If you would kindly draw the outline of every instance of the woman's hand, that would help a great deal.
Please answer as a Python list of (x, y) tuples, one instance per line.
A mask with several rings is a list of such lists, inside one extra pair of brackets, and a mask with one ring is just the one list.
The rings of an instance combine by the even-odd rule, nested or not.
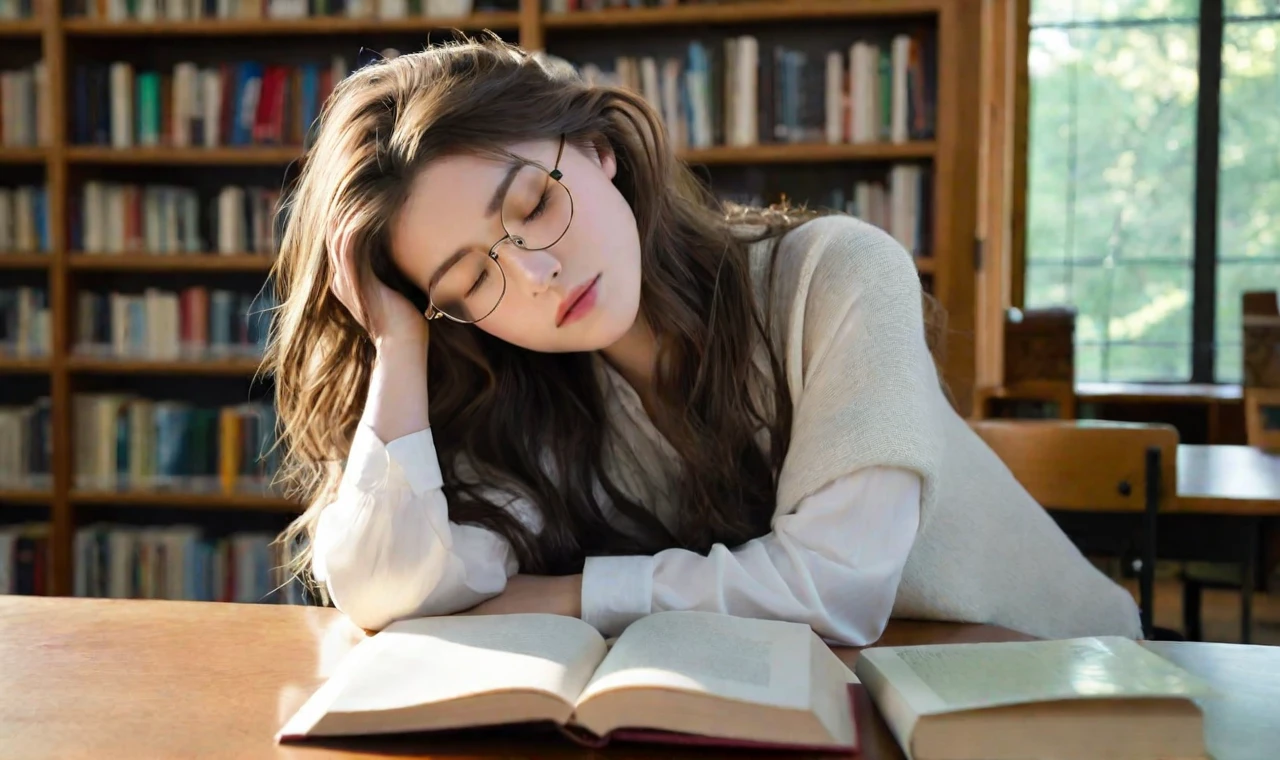
[(460, 614), (475, 615), (513, 614), (518, 613), (545, 613), (581, 618), (581, 575), (559, 576), (542, 576), (517, 574), (509, 579), (505, 590), (498, 596), (488, 600)]
[(424, 315), (417, 311), (407, 298), (391, 288), (369, 272), (362, 299), (368, 312), (361, 316), (357, 295), (359, 279), (357, 258), (350, 242), (350, 235), (344, 232), (331, 237), (328, 249), (334, 275), (331, 288), (338, 299), (362, 324), (377, 345), (387, 341), (420, 345), (427, 343), (428, 323)]

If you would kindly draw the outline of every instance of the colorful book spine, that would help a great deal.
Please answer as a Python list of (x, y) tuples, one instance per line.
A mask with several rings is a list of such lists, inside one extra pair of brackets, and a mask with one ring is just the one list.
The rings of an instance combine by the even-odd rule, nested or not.
[(348, 73), (347, 59), (336, 55), (326, 64), (312, 63), (295, 66), (268, 65), (253, 61), (233, 62), (204, 66), (182, 61), (165, 71), (139, 70), (127, 61), (75, 65), (71, 78), (71, 137), (76, 144), (109, 146), (123, 150), (137, 146), (175, 148), (271, 145), (302, 145), (332, 87)]
[[(82, 527), (75, 533), (73, 594), (80, 597), (152, 599), (246, 603), (301, 604), (305, 601), (300, 582), (289, 578), (282, 549), (274, 534), (254, 530), (217, 534), (192, 524), (146, 527), (99, 522)], [(0, 553), (4, 534), (0, 531)]]
[(270, 405), (259, 401), (223, 407), (203, 407), (180, 401), (157, 401), (128, 394), (78, 394), (73, 398), (75, 435), (73, 470), (78, 490), (161, 491), (180, 493), (270, 494), (279, 467), (276, 416)]

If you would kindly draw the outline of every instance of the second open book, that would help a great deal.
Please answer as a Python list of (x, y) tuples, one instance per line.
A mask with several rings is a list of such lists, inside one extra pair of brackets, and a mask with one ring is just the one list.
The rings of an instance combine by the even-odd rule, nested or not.
[(278, 732), (279, 740), (436, 730), (552, 720), (581, 742), (596, 743), (623, 737), (685, 742), (763, 745), (854, 751), (857, 743), (848, 685), (853, 675), (807, 626), (695, 612), (672, 612), (653, 614), (632, 624), (610, 647), (596, 630), (579, 619), (541, 614), (423, 618), (398, 622), (358, 644), (331, 677)]

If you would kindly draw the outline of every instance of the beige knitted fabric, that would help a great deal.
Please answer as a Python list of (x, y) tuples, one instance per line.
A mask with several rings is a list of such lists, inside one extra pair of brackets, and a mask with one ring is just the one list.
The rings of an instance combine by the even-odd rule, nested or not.
[[(780, 244), (772, 305), (775, 332), (794, 406), (793, 435), (778, 487), (779, 515), (794, 510), (801, 499), (841, 476), (872, 465), (903, 467), (917, 472), (923, 480), (921, 526), (900, 585), (893, 616), (989, 623), (1048, 638), (1111, 634), (1140, 637), (1139, 611), (1131, 595), (1091, 565), (946, 400), (924, 338), (920, 279), (910, 256), (884, 231), (846, 216), (816, 219), (789, 233)], [(755, 275), (763, 293), (768, 258), (757, 254)], [(849, 536), (852, 551), (859, 537)]]

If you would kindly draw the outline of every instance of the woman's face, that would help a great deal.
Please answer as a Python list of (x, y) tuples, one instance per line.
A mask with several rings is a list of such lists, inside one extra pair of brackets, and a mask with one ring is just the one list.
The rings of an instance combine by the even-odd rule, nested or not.
[[(559, 139), (508, 145), (509, 152), (535, 165), (470, 156), (448, 156), (434, 161), (419, 174), (391, 232), (392, 259), (399, 269), (423, 291), (431, 293), (434, 306), (455, 315), (479, 319), (475, 327), (509, 343), (538, 352), (600, 351), (617, 341), (636, 323), (640, 294), (640, 243), (633, 211), (612, 182), (617, 167), (613, 152), (583, 149), (565, 141), (558, 163)], [(501, 276), (486, 254), (509, 233), (513, 237), (495, 248)], [(557, 166), (562, 176), (557, 184), (547, 173)]]

